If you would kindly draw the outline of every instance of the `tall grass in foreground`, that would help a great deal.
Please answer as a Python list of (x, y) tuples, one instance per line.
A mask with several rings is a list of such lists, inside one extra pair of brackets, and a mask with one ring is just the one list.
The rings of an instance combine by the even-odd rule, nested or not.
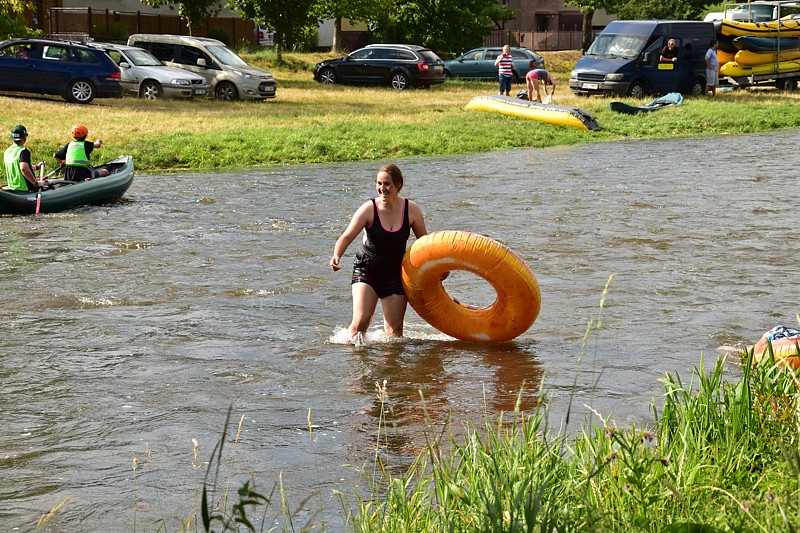
[[(621, 429), (600, 416), (591, 427), (585, 427), (575, 436), (553, 434), (546, 428), (547, 410), (542, 405), (529, 415), (517, 409), (480, 428), (471, 425), (463, 438), (431, 439), (427, 448), (404, 474), (396, 476), (383, 469), (386, 490), (383, 498), (357, 498), (347, 521), (355, 532), (379, 532), (668, 531), (800, 531), (800, 446), (800, 405), (796, 373), (770, 363), (752, 368), (752, 352), (743, 365), (743, 375), (736, 383), (725, 379), (726, 359), (718, 359), (708, 372), (702, 359), (690, 383), (685, 385), (677, 374), (664, 377), (664, 404), (661, 411), (653, 404), (654, 427)], [(352, 502), (344, 501), (345, 512)]]

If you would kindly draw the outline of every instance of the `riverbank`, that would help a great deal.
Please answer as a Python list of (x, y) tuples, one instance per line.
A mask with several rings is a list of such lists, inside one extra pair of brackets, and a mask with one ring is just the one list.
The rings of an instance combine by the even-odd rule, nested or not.
[[(352, 161), (373, 161), (529, 147), (537, 148), (626, 139), (657, 139), (711, 135), (730, 135), (790, 128), (800, 126), (800, 96), (771, 90), (718, 92), (717, 98), (687, 97), (683, 106), (644, 116), (626, 116), (608, 110), (612, 100), (636, 101), (625, 98), (576, 97), (567, 88), (568, 73), (577, 58), (577, 52), (545, 52), (547, 64), (558, 80), (555, 104), (579, 107), (593, 113), (602, 129), (593, 133), (506, 116), (465, 110), (464, 105), (475, 95), (495, 93), (497, 83), (450, 81), (427, 90), (396, 91), (383, 87), (323, 86), (313, 80), (310, 70), (323, 54), (289, 54), (279, 68), (270, 52), (242, 53), (249, 62), (270, 69), (278, 81), (278, 97), (271, 101), (218, 102), (213, 100), (147, 102), (132, 97), (99, 100), (88, 106), (71, 105), (56, 97), (0, 96), (0, 119), (6, 129), (17, 123), (26, 125), (30, 133), (29, 146), (35, 159), (53, 162), (52, 153), (68, 140), (70, 125), (80, 121), (90, 128), (90, 139), (101, 137), (106, 144), (92, 158), (101, 162), (123, 154), (133, 155), (138, 170), (155, 172), (224, 170), (273, 165)], [(514, 92), (524, 86), (514, 85)]]

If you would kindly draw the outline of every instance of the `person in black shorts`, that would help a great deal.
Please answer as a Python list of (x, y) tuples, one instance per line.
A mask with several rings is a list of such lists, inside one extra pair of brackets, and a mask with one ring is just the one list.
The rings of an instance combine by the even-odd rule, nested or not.
[(377, 304), (380, 299), (384, 320), (384, 328), (387, 335), (399, 337), (403, 335), (403, 324), (407, 302), (401, 282), (401, 264), (411, 230), (418, 239), (427, 234), (422, 211), (416, 203), (400, 196), (399, 193), (403, 185), (403, 175), (395, 164), (385, 164), (378, 170), (375, 181), (378, 197), (363, 203), (353, 216), (347, 228), (337, 241), (329, 264), (333, 271), (340, 270), (340, 259), (354, 239), (364, 230), (363, 244), (357, 252), (352, 275), (353, 315), (349, 330), (352, 342), (359, 343), (370, 326)]

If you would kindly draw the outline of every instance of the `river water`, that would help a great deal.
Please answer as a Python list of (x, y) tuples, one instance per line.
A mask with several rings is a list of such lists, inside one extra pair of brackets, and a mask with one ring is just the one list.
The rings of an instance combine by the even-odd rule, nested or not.
[[(687, 379), (703, 353), (712, 360), (719, 345), (752, 342), (775, 324), (795, 325), (798, 306), (795, 195), (800, 183), (794, 158), (800, 131), (732, 137), (611, 143), (547, 150), (523, 150), (399, 161), (407, 179), (403, 194), (421, 204), (429, 230), (458, 229), (484, 234), (509, 245), (535, 272), (542, 292), (542, 310), (535, 325), (513, 342), (495, 346), (460, 342), (439, 334), (409, 309), (404, 341), (382, 339), (380, 312), (365, 347), (348, 347), (340, 342), (350, 316), (349, 270), (355, 247), (348, 250), (339, 274), (327, 267), (334, 243), (357, 207), (372, 194), (376, 163), (269, 168), (231, 174), (139, 175), (122, 203), (44, 216), (0, 218), (0, 289), (4, 298), (0, 388), (0, 526), (28, 532), (39, 517), (69, 497), (45, 531), (155, 531), (162, 520), (174, 532), (194, 510), (204, 466), (221, 435), (228, 407), (232, 404), (232, 428), (224, 450), (220, 477), (235, 489), (251, 476), (266, 493), (280, 477), (297, 527), (325, 521), (330, 532), (343, 529), (333, 491), (358, 486), (361, 466), (372, 476), (378, 431), (385, 461), (399, 469), (424, 445), (421, 390), (432, 426), (458, 432), (466, 420), (480, 422), (512, 407), (524, 383), (524, 408), (531, 408), (543, 386), (551, 412), (550, 426), (562, 425), (571, 393), (575, 419), (594, 417), (586, 406), (626, 427), (652, 420), (648, 405), (662, 394), (658, 379), (673, 371)], [(491, 301), (491, 290), (478, 278), (460, 272), (447, 283), (467, 300)], [(387, 399), (383, 419), (375, 385), (386, 380)], [(276, 493), (269, 517), (281, 514)], [(601, 309), (602, 290), (612, 275), (609, 290)], [(243, 416), (239, 443), (231, 440)], [(199, 459), (194, 459), (192, 438), (199, 442)], [(595, 328), (581, 348), (589, 321)]]

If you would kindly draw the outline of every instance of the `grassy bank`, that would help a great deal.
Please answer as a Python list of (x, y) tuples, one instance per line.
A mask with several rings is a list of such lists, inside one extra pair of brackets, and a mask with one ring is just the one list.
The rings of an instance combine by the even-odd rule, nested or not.
[(345, 508), (354, 508), (350, 524), (356, 532), (522, 532), (527, 531), (568, 532), (600, 531), (617, 532), (754, 532), (797, 531), (800, 526), (800, 445), (800, 409), (797, 374), (767, 364), (752, 370), (748, 363), (737, 383), (725, 381), (726, 365), (722, 359), (706, 370), (702, 362), (689, 384), (674, 375), (664, 377), (663, 407), (653, 406), (654, 420), (652, 428), (620, 428), (600, 414), (574, 438), (550, 431), (545, 407), (532, 413), (514, 412), (483, 428), (472, 428), (465, 437), (441, 442), (432, 431), (428, 447), (406, 473), (385, 477), (385, 495), (348, 502)]
[(397, 159), (411, 156), (467, 153), (521, 147), (547, 147), (609, 140), (682, 137), (702, 135), (732, 135), (800, 126), (799, 96), (767, 90), (721, 92), (716, 99), (688, 98), (683, 106), (644, 116), (619, 115), (608, 110), (609, 98), (573, 96), (567, 86), (568, 74), (577, 59), (577, 52), (553, 52), (543, 54), (559, 82), (555, 103), (583, 108), (595, 115), (602, 131), (588, 132), (490, 113), (468, 111), (463, 108), (473, 95), (496, 93), (496, 82), (448, 82), (432, 89), (397, 92), (387, 88), (323, 86), (313, 81), (310, 68), (325, 55), (288, 55), (280, 66), (269, 51), (243, 55), (253, 63), (270, 69), (278, 80), (278, 96), (274, 101), (221, 103), (213, 100), (145, 102), (131, 97), (114, 100), (98, 100), (90, 106), (76, 106), (54, 97), (0, 96), (0, 122), (6, 131), (19, 122), (26, 125), (31, 135), (29, 143), (34, 159), (52, 162), (52, 152), (68, 140), (69, 127), (76, 122), (88, 124), (91, 138), (101, 137), (106, 145), (92, 158), (96, 161), (107, 160), (124, 153), (133, 156), (140, 171), (187, 171), (241, 168), (280, 164)]

